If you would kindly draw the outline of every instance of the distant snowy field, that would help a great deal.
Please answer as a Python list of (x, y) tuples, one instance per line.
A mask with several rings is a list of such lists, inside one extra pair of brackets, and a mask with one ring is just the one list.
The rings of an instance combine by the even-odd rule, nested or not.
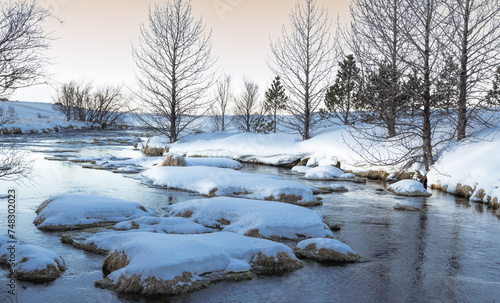
[(14, 101), (0, 101), (0, 106), (3, 110), (4, 115), (8, 114), (9, 109), (13, 108), (14, 114), (13, 123), (7, 123), (3, 125), (0, 125), (0, 133), (11, 132), (19, 133), (19, 129), (22, 133), (39, 132), (43, 132), (54, 131), (54, 127), (61, 128), (83, 128), (86, 126), (84, 122), (71, 121), (67, 122), (64, 115), (54, 110), (53, 105), (49, 103), (21, 102)]

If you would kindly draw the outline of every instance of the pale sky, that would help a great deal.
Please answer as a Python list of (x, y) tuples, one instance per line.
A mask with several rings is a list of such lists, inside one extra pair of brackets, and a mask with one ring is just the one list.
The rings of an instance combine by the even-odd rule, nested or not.
[[(53, 18), (47, 22), (46, 27), (56, 38), (47, 54), (52, 60), (49, 69), (54, 87), (43, 85), (19, 90), (9, 99), (25, 101), (52, 102), (56, 86), (72, 80), (82, 81), (91, 81), (97, 86), (107, 84), (124, 84), (132, 89), (136, 88), (134, 72), (135, 66), (132, 56), (132, 44), (137, 45), (140, 24), (146, 22), (149, 3), (165, 3), (165, 1), (127, 0), (36, 0), (40, 5), (51, 8), (52, 14), (64, 24)], [(244, 76), (258, 83), (262, 94), (274, 78), (265, 61), (270, 55), (269, 39), (277, 40), (281, 35), (281, 27), (289, 24), (289, 13), (297, 0), (192, 0), (193, 12), (196, 18), (202, 16), (208, 30), (212, 28), (212, 52), (218, 59), (217, 63), (221, 71), (233, 76), (233, 87), (238, 89)], [(317, 0), (318, 5), (326, 8), (334, 20), (338, 14), (343, 22), (348, 21), (350, 0)], [(332, 26), (332, 36), (336, 27)]]

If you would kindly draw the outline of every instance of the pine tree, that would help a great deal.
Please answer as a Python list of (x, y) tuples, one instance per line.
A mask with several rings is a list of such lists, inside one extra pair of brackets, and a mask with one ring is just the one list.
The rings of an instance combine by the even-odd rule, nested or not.
[(496, 71), (494, 79), (492, 82), (492, 89), (487, 92), (486, 98), (488, 106), (491, 106), (496, 107), (500, 106), (500, 66), (498, 66)]
[(451, 108), (456, 108), (458, 103), (459, 91), (458, 87), (459, 83), (459, 66), (453, 59), (450, 55), (446, 60), (443, 68), (438, 77), (435, 89), (433, 96), (433, 106), (446, 109), (447, 114)]
[(279, 75), (275, 77), (271, 86), (265, 94), (266, 97), (264, 105), (266, 112), (270, 112), (273, 117), (273, 124), (274, 132), (278, 131), (277, 130), (277, 113), (281, 110), (286, 110), (286, 102), (288, 101), (288, 97), (286, 96), (284, 87), (281, 83)]
[(386, 61), (376, 68), (368, 72), (365, 88), (361, 98), (361, 106), (363, 110), (360, 112), (364, 121), (372, 125), (376, 125), (387, 129), (387, 139), (397, 135), (396, 127), (399, 119), (403, 113), (404, 107), (404, 96), (402, 93), (403, 88), (399, 79), (395, 88), (392, 65)]
[(328, 110), (334, 113), (339, 120), (345, 125), (350, 125), (353, 121), (352, 112), (358, 108), (360, 104), (360, 72), (353, 55), (351, 54), (346, 57), (343, 62), (339, 62), (340, 69), (337, 74), (334, 85), (330, 86), (326, 94), (325, 100), (325, 104)]
[(413, 69), (412, 72), (407, 75), (407, 80), (403, 86), (403, 99), (405, 104), (409, 107), (412, 117), (414, 117), (417, 110), (421, 107), (422, 103), (423, 82), (421, 77), (418, 76), (418, 71), (415, 69)]

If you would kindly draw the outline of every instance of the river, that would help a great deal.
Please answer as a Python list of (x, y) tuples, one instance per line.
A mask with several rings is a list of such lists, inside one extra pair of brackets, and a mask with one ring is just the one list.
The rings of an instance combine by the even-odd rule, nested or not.
[[(35, 176), (31, 182), (16, 185), (19, 197), (17, 213), (18, 219), (16, 233), (23, 241), (53, 249), (64, 259), (68, 268), (61, 277), (51, 283), (35, 284), (18, 281), (18, 302), (261, 302), (500, 302), (500, 221), (485, 206), (433, 190), (431, 198), (403, 198), (384, 191), (385, 184), (370, 181), (366, 184), (342, 183), (350, 192), (321, 195), (324, 205), (312, 208), (342, 228), (335, 236), (362, 256), (361, 262), (342, 266), (327, 266), (308, 261), (303, 269), (278, 277), (256, 276), (250, 281), (217, 283), (203, 290), (177, 297), (151, 298), (117, 294), (113, 291), (94, 288), (93, 282), (102, 278), (101, 263), (104, 257), (83, 251), (61, 243), (57, 233), (40, 232), (32, 223), (37, 206), (51, 196), (70, 193), (103, 195), (140, 202), (145, 206), (159, 210), (170, 203), (176, 203), (200, 197), (193, 193), (150, 187), (137, 177), (133, 178), (107, 171), (84, 169), (78, 164), (65, 161), (47, 161), (44, 157), (61, 153), (79, 156), (92, 156), (111, 155), (123, 157), (137, 157), (142, 154), (128, 145), (110, 143), (94, 144), (91, 139), (104, 134), (90, 131), (3, 137), (31, 150), (34, 160)], [(280, 176), (300, 182), (306, 182), (293, 175), (286, 174), (289, 169), (246, 164), (242, 171)], [(7, 297), (7, 272), (4, 268), (0, 273), (0, 298), (3, 303)], [(397, 203), (409, 204), (423, 209), (417, 212), (396, 211), (393, 206)], [(2, 199), (0, 227), (6, 234), (6, 200)], [(132, 136), (140, 131), (106, 131), (105, 136)], [(13, 183), (2, 182), (0, 197)], [(326, 185), (328, 182), (307, 182), (314, 185)]]

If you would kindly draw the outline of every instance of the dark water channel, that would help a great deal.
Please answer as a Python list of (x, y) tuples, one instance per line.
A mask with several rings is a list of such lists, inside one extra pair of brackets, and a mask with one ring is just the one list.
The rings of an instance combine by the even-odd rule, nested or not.
[[(341, 230), (336, 233), (337, 238), (352, 247), (362, 258), (361, 262), (344, 266), (327, 266), (307, 261), (305, 268), (280, 277), (268, 277), (256, 276), (250, 281), (218, 283), (199, 291), (179, 297), (161, 298), (142, 298), (94, 288), (93, 282), (102, 278), (100, 265), (104, 257), (85, 252), (60, 243), (58, 234), (39, 232), (32, 223), (36, 207), (50, 196), (71, 193), (103, 195), (137, 201), (144, 205), (158, 210), (167, 205), (199, 197), (190, 193), (148, 187), (138, 179), (108, 172), (81, 168), (81, 164), (43, 160), (45, 156), (63, 153), (79, 156), (113, 155), (123, 157), (137, 157), (141, 154), (129, 145), (110, 144), (93, 144), (92, 139), (100, 135), (91, 132), (8, 137), (32, 150), (37, 174), (32, 183), (16, 185), (19, 191), (17, 234), (23, 241), (52, 249), (65, 259), (68, 270), (58, 279), (52, 282), (38, 285), (22, 282), (17, 283), (18, 302), (294, 302), (500, 302), (500, 220), (483, 206), (434, 191), (431, 198), (401, 198), (380, 190), (384, 185), (373, 181), (366, 184), (344, 183), (350, 192), (321, 195), (324, 205), (313, 209), (325, 216), (330, 222), (340, 224)], [(304, 183), (296, 175), (287, 175), (287, 169), (271, 167), (246, 165), (243, 171), (281, 176)], [(0, 270), (0, 302), (7, 301), (7, 270)], [(423, 208), (417, 212), (396, 211), (393, 207), (397, 202)], [(107, 132), (105, 136), (130, 136), (140, 132), (128, 131), (124, 132)], [(6, 229), (5, 207), (0, 212), (0, 229)], [(3, 196), (12, 184), (3, 182), (1, 187)], [(325, 185), (329, 182), (307, 182), (316, 185)]]

